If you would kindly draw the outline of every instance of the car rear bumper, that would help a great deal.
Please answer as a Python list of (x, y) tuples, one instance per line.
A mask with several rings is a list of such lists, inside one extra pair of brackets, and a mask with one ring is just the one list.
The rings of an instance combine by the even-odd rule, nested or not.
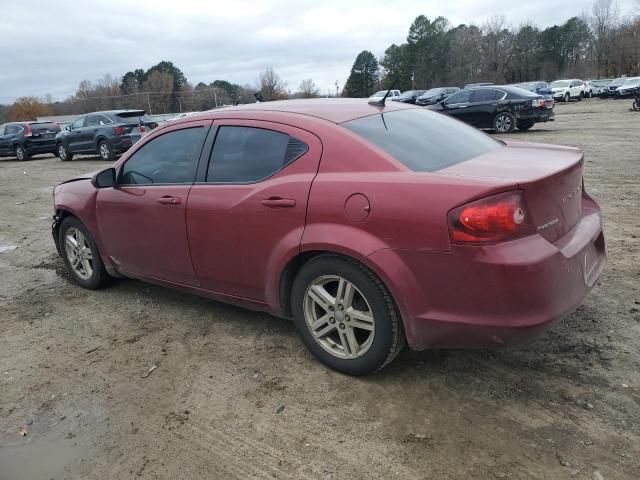
[(27, 152), (32, 155), (42, 153), (55, 153), (56, 147), (55, 138), (44, 140), (28, 140), (24, 143), (24, 147)]
[(496, 346), (522, 342), (538, 334), (576, 309), (596, 282), (606, 263), (606, 251), (599, 207), (586, 196), (581, 219), (565, 236), (552, 243), (537, 234), (502, 244), (483, 246), (453, 246), (451, 252), (381, 250), (371, 255), (369, 259), (386, 272), (393, 271), (393, 276), (386, 278), (402, 313), (409, 346), (418, 350), (434, 347), (477, 347)]
[(530, 120), (535, 123), (553, 121), (555, 116), (555, 114), (552, 108), (537, 108), (534, 109), (518, 112), (515, 113), (516, 119), (521, 120)]
[(124, 153), (134, 144), (141, 139), (140, 135), (131, 135), (127, 134), (127, 135), (118, 136), (111, 140), (111, 145), (115, 153)]

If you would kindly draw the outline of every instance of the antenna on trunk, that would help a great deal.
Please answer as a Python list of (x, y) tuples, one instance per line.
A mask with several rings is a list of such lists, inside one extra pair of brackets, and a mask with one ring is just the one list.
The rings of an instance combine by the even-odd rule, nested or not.
[(391, 91), (394, 87), (393, 83), (391, 86), (384, 96), (381, 100), (372, 100), (368, 102), (371, 105), (378, 106), (384, 108), (385, 106), (385, 101), (386, 99), (389, 95)]

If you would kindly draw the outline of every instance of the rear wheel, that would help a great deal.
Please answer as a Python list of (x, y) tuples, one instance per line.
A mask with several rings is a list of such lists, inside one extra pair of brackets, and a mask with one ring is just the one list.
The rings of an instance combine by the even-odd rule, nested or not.
[(115, 157), (114, 153), (112, 148), (107, 141), (103, 140), (98, 143), (98, 151), (100, 156), (102, 160), (107, 161), (114, 161)]
[(26, 149), (21, 145), (16, 145), (15, 150), (15, 155), (17, 159), (17, 160), (22, 161), (29, 160), (30, 156)]
[(567, 92), (564, 96), (564, 102), (567, 102), (567, 104), (570, 100), (570, 94)]
[(59, 229), (59, 243), (64, 261), (72, 274), (76, 282), (86, 289), (96, 289), (108, 284), (111, 279), (105, 268), (96, 245), (91, 235), (84, 225), (77, 218), (69, 216), (64, 219)]
[(69, 151), (67, 149), (63, 143), (61, 143), (57, 145), (57, 155), (60, 159), (62, 161), (68, 161), (72, 160), (73, 156), (73, 154)]
[(526, 131), (530, 129), (534, 124), (534, 122), (529, 120), (530, 121), (522, 121), (518, 122), (517, 127), (518, 129), (522, 131)]
[(304, 265), (294, 280), (291, 299), (292, 310), (297, 329), (304, 343), (314, 356), (330, 368), (349, 375), (365, 375), (380, 370), (395, 358), (405, 343), (403, 327), (390, 293), (378, 278), (366, 268), (356, 262), (333, 255), (322, 255), (311, 260)]
[(637, 99), (633, 102), (632, 107), (635, 112), (636, 111), (640, 111), (640, 100)]
[(495, 132), (500, 133), (511, 133), (516, 127), (516, 119), (511, 113), (507, 112), (501, 112), (495, 116), (493, 123), (493, 128)]

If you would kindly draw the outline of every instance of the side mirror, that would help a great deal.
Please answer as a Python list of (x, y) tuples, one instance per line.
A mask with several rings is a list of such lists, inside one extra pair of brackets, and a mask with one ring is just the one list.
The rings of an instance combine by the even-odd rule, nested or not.
[(116, 173), (115, 168), (112, 167), (101, 171), (94, 175), (92, 179), (92, 185), (96, 188), (103, 188), (114, 187), (116, 178)]
[(68, 124), (64, 126), (64, 130), (69, 131), (71, 130), (71, 126), (72, 125)]

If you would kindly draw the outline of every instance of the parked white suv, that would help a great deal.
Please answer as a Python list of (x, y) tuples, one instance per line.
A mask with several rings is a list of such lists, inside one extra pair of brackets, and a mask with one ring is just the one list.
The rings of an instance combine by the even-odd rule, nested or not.
[(578, 79), (567, 79), (565, 80), (556, 80), (550, 84), (554, 100), (567, 102), (573, 99), (581, 100), (585, 95), (585, 85), (583, 81)]
[[(383, 90), (375, 93), (370, 97), (369, 96), (369, 101), (380, 101), (384, 97), (387, 92), (387, 90)], [(387, 97), (388, 101), (395, 97), (399, 97), (401, 94), (400, 90), (395, 89), (390, 91), (388, 96)]]

